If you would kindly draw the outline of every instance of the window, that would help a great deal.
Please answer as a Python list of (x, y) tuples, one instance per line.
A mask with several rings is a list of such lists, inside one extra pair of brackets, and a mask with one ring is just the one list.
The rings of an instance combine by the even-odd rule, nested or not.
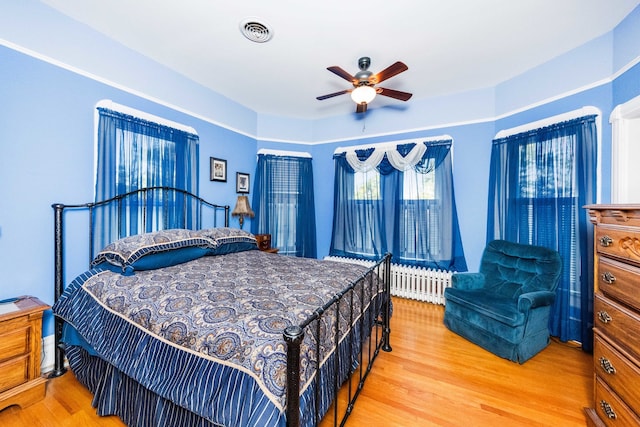
[(346, 150), (335, 154), (336, 171), (334, 205), (334, 220), (330, 255), (371, 259), (376, 258), (387, 252), (392, 252), (394, 262), (451, 270), (466, 271), (456, 214), (452, 181), (450, 153), (451, 140), (404, 144), (390, 144), (359, 150)]
[(268, 153), (259, 153), (256, 171), (256, 181), (253, 199), (253, 205), (256, 216), (252, 222), (252, 233), (257, 234), (267, 233), (271, 235), (272, 246), (278, 248), (280, 254), (304, 257), (315, 258), (317, 253), (316, 242), (315, 217), (312, 160), (306, 153)]
[(440, 220), (441, 216), (440, 204), (435, 197), (435, 174), (433, 170), (425, 173), (418, 173), (412, 169), (403, 172), (403, 189), (402, 208), (400, 220), (400, 230), (404, 230), (400, 235), (400, 251), (399, 256), (402, 261), (420, 258), (420, 254), (425, 253), (429, 254), (431, 258), (438, 259), (441, 254), (442, 236), (440, 232), (441, 227)]
[(551, 333), (564, 341), (575, 340), (583, 343), (585, 349), (591, 349), (592, 284), (593, 260), (589, 234), (592, 228), (587, 220), (583, 205), (596, 202), (597, 135), (595, 114), (561, 122), (494, 140), (491, 157), (487, 240), (503, 239), (515, 242), (544, 246), (559, 251), (563, 261), (563, 269), (550, 320)]
[[(103, 200), (138, 189), (153, 187), (175, 187), (197, 194), (198, 162), (198, 137), (193, 130), (113, 103), (100, 104), (97, 109), (98, 118), (95, 201)], [(98, 249), (117, 238), (167, 227), (166, 220), (167, 216), (181, 221), (180, 215), (190, 215), (189, 209), (183, 214), (172, 211), (169, 216), (166, 209), (184, 210), (179, 200), (166, 200), (167, 195), (160, 192), (152, 197), (120, 208), (125, 211), (122, 222), (112, 223), (111, 219), (116, 217), (113, 213), (101, 211), (95, 212), (99, 219), (98, 224), (105, 224), (102, 233), (97, 233), (95, 244)], [(140, 229), (142, 215), (148, 218), (148, 229), (144, 230)]]
[(373, 170), (366, 172), (360, 171), (354, 173), (354, 197), (358, 200), (380, 200), (380, 175), (378, 171)]

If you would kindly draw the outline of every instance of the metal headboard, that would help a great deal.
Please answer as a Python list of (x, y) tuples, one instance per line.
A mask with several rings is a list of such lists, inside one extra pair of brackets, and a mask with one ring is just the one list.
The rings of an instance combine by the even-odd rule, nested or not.
[[(54, 297), (57, 302), (64, 290), (64, 213), (68, 210), (83, 210), (87, 212), (89, 219), (89, 228), (88, 232), (89, 244), (89, 264), (93, 258), (94, 254), (95, 217), (97, 209), (114, 205), (119, 213), (122, 207), (133, 200), (139, 211), (139, 216), (142, 226), (141, 230), (148, 230), (147, 221), (150, 221), (151, 216), (147, 209), (149, 200), (155, 199), (166, 200), (168, 196), (177, 194), (181, 195), (182, 203), (182, 222), (176, 223), (171, 211), (176, 212), (176, 206), (163, 206), (162, 222), (155, 225), (153, 231), (169, 228), (168, 227), (201, 229), (202, 220), (207, 212), (212, 213), (213, 227), (218, 226), (218, 218), (223, 211), (223, 223), (225, 227), (229, 227), (229, 220), (230, 206), (211, 203), (185, 190), (169, 187), (149, 187), (136, 190), (101, 201), (79, 204), (69, 204), (55, 203), (51, 206), (54, 210)], [(55, 316), (55, 352), (54, 369), (50, 376), (54, 377), (62, 375), (67, 371), (64, 365), (64, 349), (61, 341), (63, 321)], [(194, 211), (195, 222), (188, 224), (189, 219), (184, 213), (189, 205)], [(120, 229), (120, 219), (118, 216), (117, 221), (118, 229)], [(118, 239), (127, 235), (119, 234)]]

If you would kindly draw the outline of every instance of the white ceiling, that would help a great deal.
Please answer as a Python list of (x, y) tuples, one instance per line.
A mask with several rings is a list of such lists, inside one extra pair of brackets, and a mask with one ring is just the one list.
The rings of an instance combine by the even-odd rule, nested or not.
[[(41, 0), (46, 4), (102, 33), (126, 46), (259, 113), (279, 116), (311, 119), (354, 112), (355, 106), (347, 94), (319, 102), (314, 97), (352, 87), (325, 67), (336, 65), (354, 75), (358, 70), (357, 61), (362, 55), (371, 57), (371, 71), (378, 72), (399, 59), (409, 66), (409, 70), (382, 83), (383, 87), (414, 93), (408, 104), (416, 100), (494, 86), (610, 31), (639, 4), (639, 0), (370, 0), (360, 3), (356, 1), (246, 0)], [(266, 43), (254, 43), (240, 33), (240, 23), (249, 16), (272, 27), (273, 38)], [(379, 95), (370, 105), (369, 109), (405, 103)]]

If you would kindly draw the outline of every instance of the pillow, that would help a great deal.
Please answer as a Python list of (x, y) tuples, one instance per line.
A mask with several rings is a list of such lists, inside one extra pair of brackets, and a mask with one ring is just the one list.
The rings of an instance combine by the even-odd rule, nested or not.
[(207, 254), (211, 255), (221, 255), (236, 252), (258, 249), (257, 241), (254, 235), (240, 229), (225, 227), (218, 227), (196, 231), (197, 234), (212, 240), (217, 243), (217, 246), (211, 247)]
[(91, 267), (100, 267), (109, 269), (113, 271), (119, 271), (126, 275), (133, 274), (133, 271), (140, 271), (170, 266), (196, 259), (205, 255), (211, 250), (218, 246), (217, 242), (192, 230), (182, 229), (168, 229), (155, 232), (141, 234), (127, 237), (111, 243), (101, 250), (91, 263)]

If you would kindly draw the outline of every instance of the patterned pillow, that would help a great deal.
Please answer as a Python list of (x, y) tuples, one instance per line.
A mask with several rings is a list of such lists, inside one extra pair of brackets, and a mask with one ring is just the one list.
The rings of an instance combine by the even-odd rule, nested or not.
[(104, 267), (113, 270), (121, 269), (123, 274), (129, 275), (136, 271), (146, 270), (170, 266), (189, 261), (203, 256), (218, 246), (217, 242), (193, 230), (181, 229), (169, 229), (131, 236), (113, 242), (100, 251), (91, 263), (92, 267)]
[(211, 247), (207, 254), (211, 255), (219, 255), (236, 252), (258, 249), (257, 241), (254, 235), (241, 229), (225, 227), (218, 227), (196, 231), (197, 234), (217, 242), (217, 247)]

